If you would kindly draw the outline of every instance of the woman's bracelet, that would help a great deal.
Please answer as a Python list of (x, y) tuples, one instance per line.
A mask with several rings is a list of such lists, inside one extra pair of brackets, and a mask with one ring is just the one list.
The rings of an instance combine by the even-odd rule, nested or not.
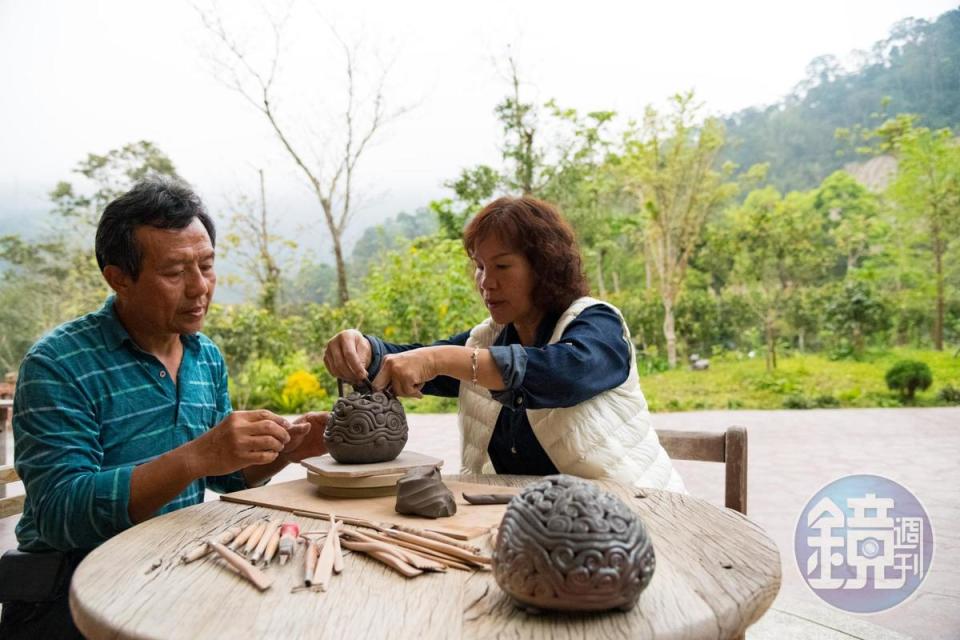
[(478, 384), (478, 368), (479, 348), (474, 348), (471, 355), (472, 375), (471, 382), (474, 384)]

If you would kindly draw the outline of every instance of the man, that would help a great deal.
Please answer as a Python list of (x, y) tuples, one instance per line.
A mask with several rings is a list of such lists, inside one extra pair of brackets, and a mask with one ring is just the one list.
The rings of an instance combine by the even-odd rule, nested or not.
[(105, 208), (96, 232), (96, 257), (104, 277), (114, 292), (102, 309), (62, 325), (36, 343), (22, 361), (14, 403), (15, 466), (26, 487), (25, 509), (16, 529), (20, 549), (0, 559), (0, 601), (4, 601), (0, 637), (66, 637), (75, 633), (67, 603), (69, 577), (86, 552), (123, 530), (154, 515), (201, 503), (206, 487), (224, 493), (262, 484), (288, 463), (325, 452), (322, 435), (327, 414), (309, 414), (291, 424), (269, 411), (232, 411), (227, 388), (227, 369), (219, 349), (200, 332), (215, 288), (215, 227), (199, 198), (187, 186), (175, 181), (152, 179), (140, 183)]

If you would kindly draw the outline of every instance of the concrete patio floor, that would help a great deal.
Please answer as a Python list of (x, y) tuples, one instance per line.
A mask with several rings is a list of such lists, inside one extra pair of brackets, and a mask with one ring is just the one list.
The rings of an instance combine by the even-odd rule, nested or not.
[[(654, 427), (666, 429), (721, 431), (734, 424), (747, 427), (749, 435), (749, 469), (748, 514), (779, 546), (783, 568), (783, 582), (780, 594), (768, 614), (748, 631), (748, 638), (759, 640), (794, 638), (891, 640), (904, 637), (954, 639), (960, 637), (960, 470), (960, 408), (925, 409), (856, 409), (793, 411), (726, 411), (656, 414)], [(805, 587), (792, 553), (795, 521), (809, 498), (822, 486), (841, 476), (856, 473), (871, 473), (885, 476), (907, 487), (921, 500), (933, 523), (935, 539), (934, 562), (924, 583), (912, 598), (895, 609), (870, 616), (851, 616), (826, 606)], [(454, 414), (415, 414), (410, 416), (411, 430), (408, 448), (444, 459), (447, 474), (459, 471), (459, 439)], [(723, 473), (721, 464), (677, 461), (690, 493), (716, 504), (723, 504)], [(13, 533), (16, 517), (0, 520), (0, 550), (16, 545)], [(276, 482), (305, 476), (300, 468), (290, 467), (276, 478)]]

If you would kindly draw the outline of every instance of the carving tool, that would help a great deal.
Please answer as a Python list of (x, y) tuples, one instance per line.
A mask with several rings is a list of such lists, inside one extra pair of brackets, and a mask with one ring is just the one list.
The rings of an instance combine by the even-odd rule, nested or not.
[(280, 529), (280, 536), (278, 548), (279, 558), (280, 565), (285, 565), (288, 560), (295, 554), (296, 548), (297, 538), (300, 532), (298, 523), (284, 523)]
[(256, 527), (246, 542), (243, 553), (248, 556), (252, 553), (258, 544), (268, 524), (268, 520), (260, 520), (256, 525)]
[(271, 537), (264, 554), (261, 564), (262, 568), (268, 566), (274, 557), (278, 549), (280, 537), (280, 527), (278, 526)]
[(236, 537), (228, 547), (232, 550), (236, 550), (245, 544), (256, 528), (260, 520), (255, 520), (246, 526)]
[[(181, 557), (181, 563), (189, 563), (204, 557), (210, 553), (211, 549), (208, 544), (204, 543), (187, 553), (184, 553)], [(242, 530), (242, 526), (236, 525), (224, 531), (218, 536), (217, 541), (223, 544), (228, 544), (240, 534)]]
[(252, 564), (257, 564), (262, 559), (271, 540), (280, 527), (281, 522), (278, 520), (271, 520), (266, 525), (253, 552), (249, 554), (249, 559)]
[(241, 556), (215, 540), (211, 539), (207, 544), (215, 551), (229, 564), (261, 591), (268, 589), (272, 583), (272, 579), (267, 576), (257, 568), (251, 565)]
[(314, 541), (306, 538), (306, 545), (304, 567), (304, 586), (311, 587), (313, 583), (313, 577), (317, 564), (319, 553), (319, 549)]

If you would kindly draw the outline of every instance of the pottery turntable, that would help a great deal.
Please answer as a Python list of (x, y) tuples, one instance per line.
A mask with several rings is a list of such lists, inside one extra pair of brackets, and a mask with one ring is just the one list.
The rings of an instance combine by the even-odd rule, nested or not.
[(336, 462), (329, 454), (304, 460), (300, 463), (307, 469), (307, 478), (317, 489), (318, 493), (329, 497), (354, 498), (389, 496), (397, 494), (397, 482), (411, 469), (425, 466), (442, 467), (443, 460), (411, 451), (403, 451), (395, 459), (386, 462), (353, 464)]

